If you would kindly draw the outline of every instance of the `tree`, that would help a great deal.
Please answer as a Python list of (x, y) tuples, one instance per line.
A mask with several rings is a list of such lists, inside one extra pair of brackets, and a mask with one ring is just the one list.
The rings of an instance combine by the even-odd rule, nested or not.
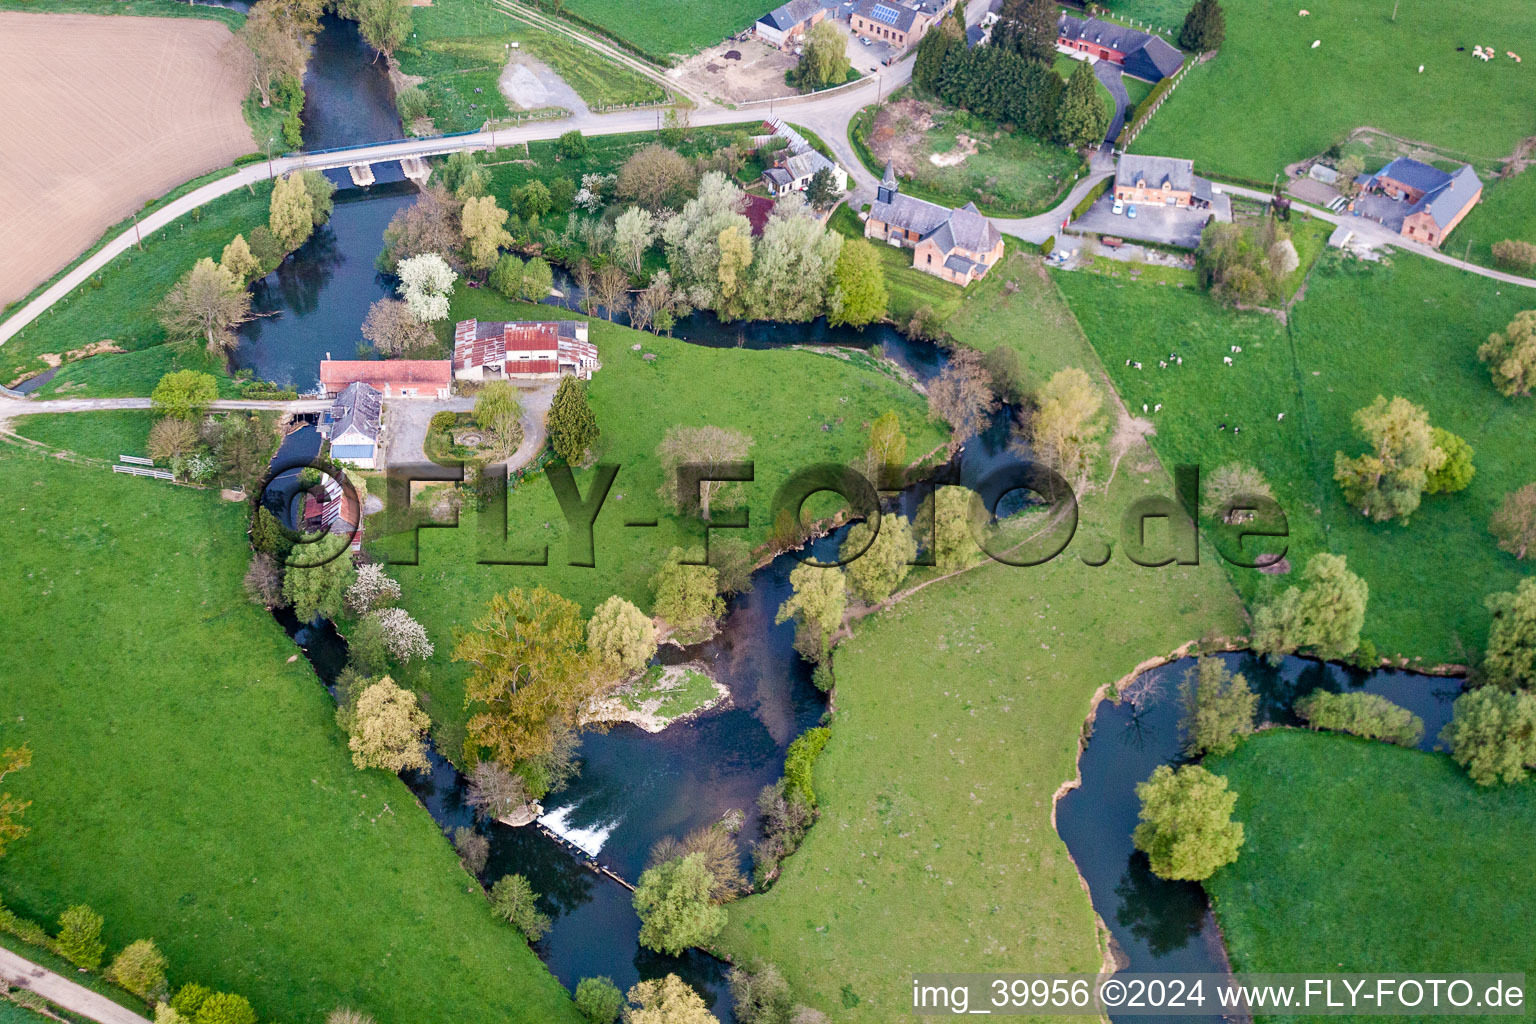
[(657, 237), (656, 218), (650, 211), (637, 206), (630, 206), (615, 220), (614, 245), (629, 272), (636, 275), (641, 273), (644, 255)]
[(1351, 505), (1378, 523), (1397, 518), (1407, 519), (1418, 506), (1430, 474), (1440, 470), (1446, 461), (1446, 453), (1436, 446), (1426, 411), (1405, 399), (1396, 396), (1390, 401), (1379, 395), (1374, 403), (1354, 413), (1355, 426), (1372, 448), (1368, 453), (1352, 458), (1339, 451), (1335, 457), (1335, 477)]
[(1083, 61), (1077, 64), (1068, 80), (1060, 101), (1056, 119), (1057, 136), (1063, 144), (1076, 148), (1096, 146), (1104, 142), (1109, 124), (1109, 115), (1098, 93), (1097, 78), (1087, 62)]
[(738, 966), (731, 969), (728, 976), (736, 1019), (741, 1024), (793, 1024), (795, 1006), (790, 988), (780, 971), (772, 963), (758, 962), (749, 971)]
[(685, 551), (674, 546), (650, 581), (654, 592), (653, 609), (657, 616), (685, 633), (691, 633), (703, 628), (724, 612), (724, 603), (718, 592), (718, 571), (706, 565), (684, 564)]
[(292, 252), (301, 246), (312, 235), (314, 228), (314, 203), (301, 173), (290, 173), (280, 177), (274, 182), (270, 199), (268, 228), (287, 251)]
[(397, 773), (407, 770), (426, 771), (429, 767), (423, 738), (431, 723), (429, 717), (419, 708), (415, 693), (398, 687), (388, 675), (367, 687), (358, 698), (346, 721), (353, 764), (359, 769), (378, 768)]
[(257, 1015), (248, 1001), (242, 996), (229, 993), (215, 992), (207, 997), (200, 1005), (193, 1019), (193, 1024), (257, 1024)]
[(158, 307), (159, 320), (172, 341), (202, 340), (210, 353), (220, 354), (233, 349), (238, 341), (233, 329), (250, 319), (251, 296), (236, 277), (209, 258), (202, 258), (171, 288)]
[(466, 243), (467, 264), (472, 269), (487, 272), (496, 265), (500, 248), (512, 245), (513, 239), (504, 226), (508, 215), (490, 195), (467, 199), (461, 213), (461, 230)]
[(799, 61), (795, 73), (795, 80), (802, 89), (811, 90), (842, 83), (846, 79), (851, 66), (846, 54), (848, 39), (829, 21), (821, 21), (812, 26), (804, 35)]
[(1313, 728), (1333, 730), (1408, 747), (1416, 746), (1423, 737), (1424, 723), (1418, 716), (1378, 695), (1364, 692), (1333, 693), (1319, 688), (1294, 704), (1295, 713)]
[(1303, 572), (1304, 587), (1290, 586), (1277, 599), (1259, 608), (1254, 617), (1253, 648), (1273, 661), (1300, 648), (1329, 661), (1352, 654), (1358, 647), (1369, 594), (1366, 582), (1348, 570), (1344, 556), (1320, 553), (1310, 558)]
[(1164, 879), (1200, 881), (1210, 877), (1217, 869), (1236, 860), (1244, 839), (1243, 824), (1231, 820), (1238, 793), (1228, 791), (1226, 779), (1194, 764), (1176, 769), (1160, 764), (1149, 779), (1135, 788), (1141, 802), (1140, 821), (1132, 835), (1136, 848), (1148, 854), (1153, 873)]
[(1243, 675), (1230, 673), (1219, 659), (1202, 656), (1184, 675), (1180, 691), (1184, 712), (1180, 727), (1184, 740), (1183, 752), (1186, 757), (1195, 758), (1209, 754), (1224, 755), (1235, 750), (1240, 739), (1253, 732), (1259, 696), (1252, 691)]
[(659, 980), (640, 981), (628, 991), (627, 999), (636, 1006), (624, 1011), (624, 1024), (718, 1024), (701, 997), (675, 974), (669, 974)]
[(865, 475), (879, 487), (886, 481), (899, 482), (904, 474), (907, 460), (907, 437), (901, 429), (900, 421), (893, 409), (877, 417), (870, 427), (869, 440), (865, 456)]
[(1523, 560), (1536, 544), (1536, 483), (1532, 483), (1506, 495), (1490, 521), (1490, 531), (1498, 541), (1499, 548)]
[(554, 750), (558, 737), (574, 725), (580, 705), (595, 692), (597, 681), (591, 671), (591, 660), (583, 648), (584, 630), (577, 604), (537, 586), (528, 592), (518, 588), (493, 596), (485, 613), (473, 621), (470, 629), (454, 628), (455, 648), (451, 659), (472, 666), (466, 685), (466, 707), (473, 711), (466, 728), (471, 743), (490, 750), (494, 759), (506, 764)]
[(1506, 692), (1490, 685), (1472, 689), (1458, 697), (1453, 707), (1453, 717), (1440, 734), (1441, 741), (1447, 745), (1454, 760), (1465, 768), (1473, 781), (1481, 787), (1498, 783), (1513, 784), (1526, 780), (1528, 768), (1536, 767), (1536, 696), (1526, 692)]
[(381, 54), (389, 57), (411, 35), (412, 19), (409, 7), (401, 0), (359, 0), (358, 15), (359, 30), (365, 42)]
[(515, 450), (521, 442), (523, 433), (521, 423), (522, 410), (517, 389), (507, 380), (488, 382), (476, 396), (473, 414), (474, 421), (496, 438), (498, 451), (509, 454)]
[(1508, 239), (1492, 244), (1492, 254), (1498, 265), (1515, 270), (1529, 270), (1536, 267), (1536, 243), (1520, 240)]
[(999, 42), (1028, 60), (1048, 64), (1053, 60), (1057, 38), (1058, 8), (1052, 0), (1005, 0), (999, 11)]
[(391, 606), (400, 599), (401, 589), (399, 583), (387, 575), (382, 564), (368, 563), (358, 567), (354, 580), (346, 592), (345, 599), (347, 608), (355, 614), (361, 616), (377, 609)]
[(616, 190), (619, 196), (639, 204), (654, 212), (680, 200), (692, 183), (693, 173), (688, 161), (675, 151), (653, 143), (637, 151), (627, 158), (620, 168)]
[(847, 324), (860, 328), (886, 315), (888, 295), (880, 256), (871, 243), (862, 239), (844, 241), (833, 275), (833, 287), (829, 303), (829, 325), (834, 326)]
[(709, 897), (712, 902), (719, 904), (733, 901), (748, 890), (748, 885), (739, 868), (740, 854), (733, 836), (720, 822), (694, 828), (680, 840), (669, 836), (658, 841), (651, 850), (648, 866), (655, 866), (696, 854), (701, 856), (712, 880)]
[(1504, 332), (1494, 332), (1478, 351), (1478, 358), (1488, 365), (1495, 387), (1507, 397), (1528, 397), (1536, 385), (1536, 309), (1518, 312)]
[(106, 974), (108, 980), (147, 1001), (153, 1001), (165, 992), (167, 959), (151, 939), (141, 939), (131, 943), (114, 958)]
[(657, 645), (654, 623), (637, 606), (614, 594), (597, 607), (587, 625), (587, 646), (614, 674), (626, 676), (642, 671), (655, 653)]
[(1032, 444), (1035, 455), (1069, 479), (1080, 479), (1086, 476), (1099, 450), (1097, 438), (1104, 428), (1098, 417), (1102, 406), (1102, 397), (1086, 372), (1070, 366), (1055, 373), (1040, 390), (1037, 409), (1031, 421)]
[(615, 984), (606, 976), (582, 978), (574, 992), (574, 1001), (577, 1009), (590, 1024), (615, 1024), (624, 1005), (624, 997)]
[(840, 550), (840, 558), (851, 559), (845, 569), (849, 588), (868, 604), (877, 604), (889, 597), (910, 571), (909, 564), (916, 558), (917, 546), (907, 520), (897, 513), (887, 513), (881, 519), (878, 531), (871, 540), (872, 527), (866, 522), (856, 523), (849, 531)]
[(1490, 684), (1509, 690), (1520, 689), (1536, 691), (1536, 579), (1526, 578), (1520, 581), (1515, 591), (1492, 594), (1484, 602), (1492, 617), (1492, 621), (1482, 667), (1483, 678)]
[[(684, 202), (681, 212), (663, 221), (661, 230), (670, 271), (670, 279), (694, 307), (718, 308), (722, 277), (720, 271), (721, 258), (720, 239), (728, 228), (736, 228), (735, 238), (751, 239), (751, 225), (742, 213), (743, 193), (737, 184), (720, 171), (708, 171), (701, 177), (696, 196)], [(740, 315), (739, 307), (730, 315)]]
[[(663, 473), (662, 496), (673, 503), (680, 514), (689, 514), (696, 509), (706, 522), (710, 520), (712, 508), (735, 508), (745, 501), (745, 491), (740, 482), (708, 478), (725, 476), (730, 466), (744, 462), (753, 443), (752, 438), (739, 432), (716, 426), (690, 427), (675, 425), (669, 428), (657, 450)], [(681, 467), (696, 469), (702, 477), (694, 494), (681, 491), (678, 472)]]
[(243, 287), (256, 277), (261, 268), (260, 263), (252, 253), (250, 247), (242, 234), (237, 234), (222, 250), (219, 266)]
[(563, 377), (551, 402), (545, 423), (551, 445), (556, 455), (571, 465), (580, 464), (600, 437), (600, 431), (587, 398), (585, 383), (574, 376)]
[(563, 159), (580, 159), (588, 154), (589, 148), (588, 142), (579, 130), (573, 129), (562, 134), (558, 139), (557, 148), (559, 156)]
[(417, 320), (429, 323), (447, 318), (453, 285), (458, 276), (449, 266), (443, 257), (435, 253), (426, 253), (402, 260), (398, 265), (399, 286), (398, 291)]
[(1441, 428), (1435, 427), (1432, 431), (1432, 444), (1445, 454), (1445, 460), (1438, 469), (1429, 472), (1426, 477), (1425, 492), (1431, 494), (1455, 493), (1466, 489), (1475, 474), (1473, 459), (1475, 451), (1464, 439)]
[(286, 603), (282, 595), (283, 568), (271, 555), (255, 551), (243, 580), (243, 584), (247, 594), (253, 602), (269, 609), (283, 607)]
[(523, 299), (534, 302), (542, 301), (549, 296), (553, 286), (553, 272), (549, 262), (539, 257), (533, 257), (526, 263), (520, 294)]
[(642, 922), (639, 940), (643, 947), (675, 956), (690, 947), (706, 945), (724, 928), (726, 912), (709, 899), (714, 881), (701, 854), (696, 853), (649, 868), (642, 874), (633, 897), (633, 904)]
[(998, 406), (989, 379), (981, 364), (980, 358), (972, 349), (957, 348), (948, 365), (928, 386), (928, 415), (949, 422), (954, 440), (962, 441), (984, 430), (988, 419)]
[[(982, 552), (975, 539), (986, 514), (974, 492), (962, 486), (947, 485), (938, 488), (922, 500), (914, 520), (914, 533), (921, 545), (932, 544), (936, 567), (942, 572), (951, 572), (973, 563)], [(937, 508), (937, 521), (933, 518)]]
[(290, 565), (284, 574), (283, 597), (291, 605), (300, 622), (310, 622), (319, 617), (334, 619), (343, 611), (345, 594), (353, 579), (353, 568), (350, 558), (344, 555), (315, 566)]
[(384, 248), (376, 262), (378, 269), (386, 273), (395, 273), (401, 261), (428, 253), (451, 254), (458, 248), (461, 237), (457, 222), (462, 204), (440, 182), (432, 182), (419, 195), (414, 204), (397, 212), (384, 231)]
[(431, 327), (418, 319), (404, 301), (386, 297), (375, 301), (370, 307), (362, 327), (363, 337), (370, 342), (381, 356), (395, 357), (436, 344), (437, 338)]
[(1217, 0), (1196, 0), (1183, 23), (1178, 40), (1181, 49), (1198, 54), (1216, 50), (1224, 40), (1225, 34), (1224, 12)]
[(548, 213), (552, 206), (552, 199), (548, 186), (540, 179), (533, 179), (514, 191), (513, 200), (519, 214), (527, 221)]
[(1346, 197), (1353, 198), (1360, 190), (1360, 186), (1356, 181), (1364, 172), (1364, 159), (1362, 154), (1350, 154), (1342, 159), (1338, 165), (1338, 188)]
[(203, 1002), (214, 994), (212, 989), (194, 982), (183, 985), (172, 997), (169, 1004), (170, 1008), (187, 1022), (192, 1021)]
[(479, 162), (472, 152), (461, 150), (450, 154), (437, 169), (437, 176), (442, 188), (461, 204), (471, 199), (488, 195), (490, 181), (490, 170)]
[(472, 767), (464, 803), (473, 809), (479, 820), (494, 820), (506, 817), (519, 808), (528, 803), (529, 797), (524, 779), (494, 760), (480, 760)]
[(598, 272), (592, 287), (591, 295), (603, 309), (607, 319), (612, 321), (616, 312), (622, 312), (627, 304), (627, 293), (629, 286), (629, 275), (618, 263), (607, 263)]
[(533, 891), (526, 877), (520, 874), (508, 874), (497, 880), (489, 893), (493, 910), (512, 925), (530, 942), (537, 942), (547, 933), (551, 925), (549, 917), (537, 909), (538, 894)]
[(100, 937), (104, 919), (85, 905), (75, 905), (68, 907), (59, 917), (60, 928), (53, 946), (58, 954), (77, 966), (93, 973), (99, 968), (106, 948)]
[(489, 276), (488, 283), (497, 293), (508, 299), (517, 299), (521, 291), (524, 274), (524, 261), (515, 254), (507, 253), (500, 256)]
[(717, 237), (718, 259), (716, 265), (717, 284), (715, 306), (722, 320), (736, 319), (745, 313), (747, 299), (748, 269), (753, 259), (753, 245), (749, 228), (745, 231), (740, 224), (732, 223), (722, 229)]
[(308, 56), (308, 43), (287, 30), (277, 12), (278, 5), (268, 0), (251, 7), (244, 23), (236, 34), (238, 43), (233, 52), (243, 72), (258, 93), (262, 108), (270, 107), (277, 84), (285, 78), (302, 79)]
[(403, 608), (383, 608), (370, 613), (365, 621), (376, 624), (380, 640), (388, 654), (394, 661), (404, 664), (414, 660), (426, 660), (431, 657), (435, 649), (428, 637), (424, 627), (419, 623)]
[(813, 211), (824, 211), (830, 209), (843, 195), (831, 168), (822, 167), (813, 174), (805, 191), (805, 202)]
[(795, 648), (808, 660), (819, 662), (825, 659), (831, 649), (832, 638), (841, 627), (846, 606), (847, 594), (844, 574), (840, 569), (801, 563), (790, 572), (792, 593), (781, 605), (775, 617), (776, 624), (794, 619), (796, 623)]
[(217, 398), (218, 390), (217, 380), (209, 374), (191, 370), (182, 370), (164, 374), (151, 394), (152, 409), (156, 414), (191, 421), (196, 421)]
[(336, 187), (322, 172), (314, 170), (305, 170), (297, 172), (310, 199), (312, 227), (318, 228), (328, 221), (333, 210)]
[(788, 210), (777, 207), (765, 226), (753, 262), (748, 301), (749, 312), (756, 317), (788, 321), (807, 321), (825, 313), (844, 239), (840, 233), (828, 230), (801, 205), (795, 204)]

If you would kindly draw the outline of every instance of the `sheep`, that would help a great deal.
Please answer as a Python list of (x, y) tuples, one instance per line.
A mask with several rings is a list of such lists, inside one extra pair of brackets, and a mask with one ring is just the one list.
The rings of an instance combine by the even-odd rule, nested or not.
[(1311, 44), (1311, 48), (1314, 49), (1320, 47), (1321, 43), (1320, 39), (1315, 41)]
[(1418, 66), (1418, 73), (1422, 74), (1424, 71), (1424, 67), (1426, 67), (1422, 64)]
[(1153, 409), (1153, 413), (1160, 412), (1162, 406), (1161, 402), (1154, 405)]
[(1225, 365), (1229, 366), (1233, 365), (1233, 359), (1229, 356), (1225, 356), (1223, 359)]
[(1159, 361), (1159, 369), (1166, 369), (1169, 364), (1165, 361)]
[(1301, 9), (1298, 13), (1300, 17), (1305, 17), (1309, 16), (1310, 12), (1305, 9)]
[(1124, 362), (1126, 367), (1130, 367), (1132, 364), (1132, 360), (1128, 359)]
[(1142, 409), (1144, 413), (1148, 412), (1149, 408), (1147, 403), (1142, 403)]
[(1183, 362), (1182, 357), (1178, 357), (1176, 360), (1177, 365), (1182, 365)]
[(1234, 435), (1240, 432), (1240, 426), (1234, 426), (1233, 431)]
[(1218, 431), (1224, 431), (1227, 429), (1227, 425), (1224, 421), (1218, 425)]
[(1277, 414), (1277, 421), (1283, 421), (1285, 417), (1285, 412), (1281, 412)]
[(1143, 369), (1143, 366), (1141, 362), (1138, 361), (1133, 364), (1134, 368), (1138, 370), (1138, 371)]

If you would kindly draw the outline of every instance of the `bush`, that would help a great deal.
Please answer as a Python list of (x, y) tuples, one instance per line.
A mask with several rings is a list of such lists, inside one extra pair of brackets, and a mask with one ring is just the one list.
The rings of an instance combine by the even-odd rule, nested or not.
[(536, 942), (546, 934), (551, 924), (550, 919), (536, 908), (537, 897), (526, 878), (519, 874), (508, 874), (499, 879), (491, 889), (490, 897), (494, 911), (501, 917), (510, 923), (530, 942)]
[(1499, 265), (1508, 268), (1529, 270), (1536, 267), (1536, 243), (1511, 239), (1507, 239), (1493, 244), (1492, 253), (1495, 260)]
[(582, 978), (577, 986), (574, 997), (576, 1008), (592, 1024), (612, 1024), (617, 1019), (624, 1002), (622, 994), (615, 984), (606, 976)]
[(452, 429), (457, 423), (457, 413), (450, 411), (443, 411), (434, 414), (429, 421), (429, 429), (433, 432), (444, 432)]
[(164, 993), (165, 989), (167, 960), (151, 939), (142, 939), (129, 944), (115, 957), (107, 973), (107, 978), (123, 988), (145, 1000), (151, 1002)]
[(104, 919), (85, 905), (76, 905), (68, 908), (59, 918), (60, 930), (54, 945), (55, 951), (75, 965), (93, 971), (99, 969), (106, 948), (100, 937)]
[(817, 727), (808, 730), (791, 743), (786, 754), (784, 786), (785, 799), (794, 799), (797, 795), (811, 808), (816, 808), (816, 799), (813, 787), (812, 770), (815, 761), (825, 746), (830, 736), (829, 730), (824, 727)]
[(1318, 689), (1295, 703), (1295, 713), (1315, 729), (1325, 729), (1392, 743), (1406, 747), (1416, 746), (1423, 736), (1424, 724), (1418, 716), (1380, 696), (1364, 692), (1334, 693)]
[(1055, 236), (1051, 234), (1040, 246), (1040, 254), (1042, 258), (1047, 257), (1051, 254), (1054, 249), (1055, 243)]
[(427, 116), (428, 103), (426, 93), (417, 86), (412, 86), (400, 91), (396, 97), (397, 108), (402, 120), (408, 128), (413, 121)]
[(560, 158), (579, 159), (587, 155), (589, 148), (588, 142), (579, 130), (573, 129), (562, 134), (559, 138), (557, 145)]
[(170, 1002), (171, 1009), (187, 1020), (194, 1018), (198, 1010), (206, 1000), (214, 994), (211, 989), (198, 983), (193, 982), (185, 985), (173, 996)]
[[(1071, 218), (1075, 220), (1083, 216), (1092, 206), (1107, 190), (1112, 182), (1112, 178), (1105, 178), (1093, 187), (1073, 209)], [(1048, 255), (1048, 251), (1043, 250), (1041, 255)]]
[(213, 993), (202, 1002), (193, 1018), (194, 1024), (257, 1024), (257, 1015), (248, 1000), (239, 995), (227, 993)]
[(52, 940), (44, 927), (33, 921), (19, 917), (7, 908), (0, 906), (0, 930), (17, 938), (26, 943), (42, 948), (51, 948)]

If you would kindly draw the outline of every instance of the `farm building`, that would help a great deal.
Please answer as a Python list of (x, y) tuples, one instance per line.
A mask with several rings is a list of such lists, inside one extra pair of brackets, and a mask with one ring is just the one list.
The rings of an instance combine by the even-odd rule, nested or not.
[(1121, 157), (1117, 168), (1114, 189), (1115, 197), (1125, 202), (1199, 209), (1209, 208), (1212, 200), (1212, 183), (1194, 174), (1191, 160), (1174, 158), (1126, 154)]
[(355, 553), (361, 550), (363, 531), (360, 504), (361, 496), (349, 487), (345, 488), (332, 476), (322, 474), (319, 483), (305, 494), (300, 526), (305, 533), (325, 532), (340, 535), (351, 535), (350, 549)]
[(888, 163), (865, 224), (865, 237), (881, 239), (894, 246), (911, 246), (913, 250), (913, 268), (962, 286), (982, 278), (1003, 255), (1004, 243), (998, 229), (970, 203), (957, 210), (901, 194), (892, 163)]
[(754, 37), (780, 49), (792, 49), (799, 43), (810, 28), (827, 17), (834, 10), (834, 5), (823, 0), (789, 0), (755, 22), (753, 28)]
[(330, 409), (323, 414), (319, 428), (321, 435), (331, 442), (331, 458), (365, 469), (382, 468), (379, 453), (382, 431), (382, 393), (365, 382), (354, 382), (347, 385), (336, 397)]
[(932, 26), (936, 24), (953, 9), (955, 0), (908, 0), (901, 2), (894, 0), (856, 0), (850, 19), (850, 26), (856, 35), (878, 39), (898, 49), (916, 45)]
[(789, 144), (772, 155), (770, 164), (761, 175), (771, 195), (776, 197), (806, 189), (817, 172), (823, 169), (828, 169), (839, 192), (847, 190), (847, 173), (833, 161), (814, 148), (807, 139), (781, 119), (765, 122), (766, 134), (754, 137), (753, 144), (759, 147), (775, 137), (785, 140)]
[(1099, 18), (1084, 19), (1063, 13), (1058, 22), (1058, 47), (1119, 65), (1126, 74), (1155, 83), (1176, 73), (1183, 63), (1183, 54), (1161, 37)]
[(601, 366), (596, 347), (588, 340), (589, 328), (585, 321), (501, 322), (483, 322), (468, 320), (456, 323), (453, 365), (454, 378), (462, 380), (539, 379), (570, 375), (586, 380)]
[(365, 383), (381, 393), (384, 398), (399, 398), (446, 399), (451, 395), (452, 363), (448, 360), (418, 360), (400, 359), (378, 360), (325, 360), (320, 363), (320, 391), (326, 398), (337, 398), (348, 385), (357, 382)]
[(1452, 173), (1410, 158), (1398, 157), (1374, 174), (1361, 175), (1355, 182), (1368, 192), (1376, 192), (1409, 205), (1403, 210), (1399, 233), (1406, 238), (1438, 247), (1451, 231), (1481, 199), (1482, 183), (1470, 165), (1463, 165)]

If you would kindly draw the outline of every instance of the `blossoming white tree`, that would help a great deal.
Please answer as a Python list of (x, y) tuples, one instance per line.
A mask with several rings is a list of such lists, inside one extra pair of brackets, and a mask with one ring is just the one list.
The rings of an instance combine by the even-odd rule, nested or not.
[(399, 600), (401, 593), (400, 585), (385, 573), (382, 565), (369, 563), (358, 567), (356, 578), (346, 594), (346, 603), (358, 616), (392, 605)]
[(385, 645), (391, 656), (401, 663), (409, 662), (412, 658), (424, 660), (431, 657), (435, 647), (428, 638), (425, 629), (402, 608), (386, 608), (370, 613), (380, 626)]
[(425, 253), (401, 261), (397, 272), (401, 282), (398, 290), (411, 312), (424, 324), (448, 318), (449, 312), (449, 301), (457, 275), (442, 256), (435, 253)]

